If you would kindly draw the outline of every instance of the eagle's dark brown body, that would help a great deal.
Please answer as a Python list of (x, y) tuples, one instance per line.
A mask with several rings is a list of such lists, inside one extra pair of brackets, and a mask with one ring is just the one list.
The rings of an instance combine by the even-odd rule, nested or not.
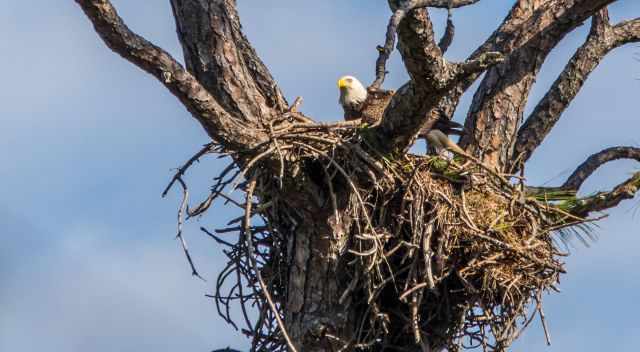
[(371, 125), (375, 125), (381, 120), (385, 110), (394, 94), (394, 91), (380, 90), (369, 90), (367, 93), (367, 98), (360, 106), (345, 108), (344, 119), (348, 121), (359, 119)]

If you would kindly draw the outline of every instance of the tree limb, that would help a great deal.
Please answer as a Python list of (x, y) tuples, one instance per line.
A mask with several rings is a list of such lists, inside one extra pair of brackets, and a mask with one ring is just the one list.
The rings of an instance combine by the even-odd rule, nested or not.
[(438, 43), (438, 46), (443, 54), (447, 51), (452, 42), (455, 35), (455, 26), (452, 19), (452, 11), (449, 7), (447, 17), (447, 22), (444, 34), (443, 35)]
[(640, 162), (640, 148), (628, 146), (622, 146), (618, 147), (613, 147), (605, 149), (591, 156), (577, 168), (562, 186), (564, 188), (578, 190), (589, 176), (602, 165), (611, 161), (622, 159), (632, 159)]
[(593, 196), (580, 200), (578, 205), (572, 210), (572, 214), (582, 217), (586, 217), (592, 212), (603, 211), (617, 206), (621, 201), (634, 198), (640, 187), (640, 172), (636, 172), (634, 175), (608, 192), (601, 192)]
[(267, 138), (263, 134), (247, 128), (246, 124), (229, 114), (204, 87), (173, 58), (165, 51), (130, 30), (118, 15), (115, 9), (108, 0), (76, 0), (92, 23), (95, 29), (107, 46), (124, 58), (155, 77), (177, 97), (200, 123), (213, 139), (227, 148), (237, 150), (245, 150)]
[(200, 81), (228, 112), (255, 125), (260, 125), (285, 111), (288, 105), (271, 74), (259, 57), (242, 31), (235, 0), (171, 0), (178, 35), (183, 48), (187, 68)]
[[(479, 88), (476, 92), (465, 125), (468, 132), (460, 143), (473, 154), (479, 156), (484, 161), (492, 165), (503, 167), (509, 160), (518, 125), (521, 121), (528, 96), (541, 66), (550, 52), (564, 36), (613, 0), (534, 0), (526, 1), (522, 0), (514, 6), (513, 15), (521, 11), (533, 14), (526, 21), (526, 26), (522, 23), (518, 23), (515, 38), (503, 37), (502, 31), (497, 32), (494, 45), (489, 45), (510, 51), (508, 59), (503, 63), (488, 70)], [(486, 52), (486, 48), (482, 48), (475, 55)]]
[[(597, 153), (592, 155), (576, 169), (561, 187), (543, 188), (527, 187), (534, 191), (541, 190), (543, 194), (549, 193), (562, 195), (563, 192), (571, 192), (574, 194), (579, 190), (588, 177), (590, 177), (598, 168), (607, 163), (615, 160), (624, 159), (632, 159), (640, 162), (640, 148), (628, 146), (619, 146), (605, 149)], [(633, 198), (640, 188), (640, 172), (636, 172), (628, 179), (607, 192), (600, 192), (592, 196), (578, 199), (575, 205), (569, 210), (571, 214), (580, 217), (587, 217), (590, 213), (605, 210), (617, 206), (621, 201)]]
[(567, 212), (580, 218), (586, 218), (593, 212), (603, 211), (617, 206), (621, 201), (634, 198), (636, 193), (640, 190), (640, 172), (634, 173), (630, 178), (614, 187), (610, 192), (599, 192), (591, 196), (575, 199), (576, 195), (583, 184), (598, 168), (609, 162), (621, 159), (632, 159), (640, 162), (640, 148), (628, 146), (619, 146), (605, 149), (591, 156), (576, 169), (563, 185), (556, 187), (539, 187), (525, 186), (524, 190), (527, 195), (547, 201), (565, 201), (567, 205)]
[(515, 144), (515, 149), (511, 159), (512, 169), (517, 169), (519, 164), (526, 162), (559, 120), (561, 115), (578, 94), (586, 80), (608, 53), (619, 46), (632, 42), (640, 42), (640, 19), (626, 21), (614, 26), (609, 25), (607, 11), (603, 8), (593, 19), (590, 33), (586, 41), (576, 52), (563, 71), (520, 129)]
[[(458, 80), (464, 79), (468, 73), (498, 62), (503, 58), (499, 55), (489, 55), (481, 58), (482, 64), (475, 60), (459, 64), (447, 62), (444, 58), (441, 50), (435, 40), (431, 21), (427, 9), (419, 8), (410, 11), (399, 25), (397, 31), (400, 39), (398, 47), (411, 80), (397, 91), (389, 105), (380, 124), (376, 129), (379, 145), (385, 152), (404, 153), (410, 147), (421, 130), (430, 128), (440, 115), (432, 110), (443, 99)], [(475, 2), (464, 2), (470, 4)]]
[[(385, 78), (386, 74), (386, 64), (394, 47), (396, 39), (396, 35), (399, 25), (409, 12), (415, 9), (428, 7), (452, 9), (474, 4), (480, 0), (409, 0), (405, 1), (389, 0), (389, 4), (393, 12), (394, 12), (389, 21), (387, 28), (384, 46), (378, 46), (379, 57), (376, 62), (376, 78), (370, 86), (371, 89), (380, 89)], [(448, 21), (447, 30), (452, 32), (453, 28), (449, 26), (450, 21)], [(443, 44), (446, 43), (446, 35), (443, 39)]]
[[(467, 61), (475, 59), (487, 52), (500, 52), (507, 56), (513, 52), (529, 38), (535, 35), (545, 29), (547, 24), (542, 21), (536, 21), (535, 18), (544, 18), (549, 16), (549, 14), (562, 13), (562, 11), (558, 9), (559, 5), (557, 1), (552, 1), (545, 4), (538, 1), (518, 1), (512, 8), (503, 22), (489, 38), (470, 55)], [(451, 118), (453, 115), (462, 96), (480, 76), (484, 72), (477, 72), (468, 76), (463, 80), (457, 82), (454, 88), (449, 92), (444, 100), (434, 109), (442, 112)], [(571, 16), (565, 16), (564, 22), (573, 21)]]
[[(403, 86), (394, 97), (379, 128), (378, 135), (388, 151), (401, 152), (413, 143), (417, 130), (428, 129), (441, 113), (452, 117), (461, 96), (484, 71), (469, 72), (465, 75), (459, 74), (454, 64), (448, 65), (434, 39), (428, 15), (423, 8), (409, 12), (397, 28), (400, 41), (399, 49), (412, 80)], [(518, 53), (515, 59), (509, 60), (501, 65), (506, 75), (509, 66), (522, 60), (522, 67), (532, 64), (536, 68), (543, 62), (546, 54), (537, 56), (531, 53), (537, 51), (547, 53), (567, 33), (575, 28), (600, 8), (612, 0), (522, 0), (517, 3), (498, 30), (468, 58), (468, 63), (489, 52), (499, 52), (506, 56)], [(487, 113), (479, 121), (475, 115), (476, 110), (490, 110), (483, 101), (503, 102), (507, 104), (511, 97), (495, 98), (500, 94), (505, 95), (504, 89), (520, 90), (519, 94), (526, 98), (535, 76), (514, 71), (508, 74), (517, 82), (523, 79), (525, 87), (519, 87), (517, 83), (512, 86), (498, 87), (500, 77), (494, 75), (503, 71), (492, 69), (494, 76), (492, 80), (485, 79), (484, 94), (477, 93), (478, 98), (466, 124), (467, 133), (461, 142), (463, 146), (472, 146), (476, 149), (494, 149), (500, 151), (500, 145), (493, 137), (496, 148), (486, 148), (488, 138), (481, 138), (485, 130), (487, 137), (500, 133), (501, 128), (509, 127), (510, 135), (514, 137), (518, 119), (498, 117), (494, 121), (492, 115)], [(521, 116), (525, 99), (521, 99), (510, 116)], [(391, 0), (392, 9), (397, 10), (399, 4)], [(505, 150), (511, 150), (509, 144)]]
[(457, 73), (459, 77), (459, 80), (462, 80), (469, 76), (478, 74), (483, 72), (489, 68), (499, 63), (503, 62), (505, 58), (503, 54), (499, 52), (487, 52), (480, 54), (477, 58), (470, 59), (463, 63), (457, 64), (458, 68)]

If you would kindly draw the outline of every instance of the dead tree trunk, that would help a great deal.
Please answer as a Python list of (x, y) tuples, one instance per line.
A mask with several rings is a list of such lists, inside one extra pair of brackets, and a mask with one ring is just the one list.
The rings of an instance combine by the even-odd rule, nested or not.
[[(552, 189), (529, 187), (508, 178), (517, 173), (544, 139), (603, 57), (616, 47), (640, 40), (640, 18), (610, 25), (606, 7), (615, 0), (518, 0), (497, 31), (464, 62), (452, 63), (442, 57), (453, 37), (453, 24), (450, 20), (445, 37), (437, 43), (427, 9), (432, 7), (453, 9), (482, 2), (478, 0), (388, 0), (392, 14), (384, 46), (380, 47), (373, 89), (379, 89), (384, 80), (386, 60), (396, 44), (411, 79), (395, 93), (379, 125), (361, 130), (357, 123), (319, 124), (297, 111), (298, 103), (289, 106), (275, 82), (242, 31), (235, 0), (171, 0), (178, 36), (183, 47), (186, 68), (160, 48), (129, 30), (108, 0), (76, 0), (106, 44), (115, 52), (155, 77), (181, 101), (214, 141), (185, 165), (173, 179), (185, 190), (185, 201), (181, 210), (191, 216), (202, 214), (225, 187), (239, 179), (246, 196), (244, 203), (233, 201), (246, 212), (236, 224), (241, 236), (222, 277), (237, 273), (240, 304), (257, 299), (259, 315), (256, 323), (245, 317), (255, 350), (342, 351), (362, 350), (417, 351), (457, 350), (465, 336), (486, 350), (504, 350), (520, 334), (515, 317), (526, 316), (526, 306), (535, 301), (541, 314), (541, 294), (563, 270), (548, 236), (557, 229), (584, 223), (592, 212), (605, 210), (633, 197), (640, 186), (640, 173), (610, 191), (577, 200), (574, 195), (588, 176), (604, 163), (621, 158), (640, 160), (640, 150), (632, 147), (611, 147), (588, 158), (563, 185)], [(451, 117), (463, 93), (485, 72), (468, 114), (461, 144), (475, 168), (492, 186), (469, 186), (463, 172), (436, 168), (436, 160), (406, 154), (421, 131), (431, 128), (441, 112)], [(591, 33), (531, 115), (524, 118), (524, 108), (541, 65), (564, 36), (591, 18)], [(186, 184), (180, 178), (195, 159), (212, 152), (230, 156), (233, 164), (220, 177), (210, 196), (195, 209), (186, 208)], [(506, 255), (505, 262), (538, 265), (536, 272), (522, 278), (497, 282), (489, 289), (480, 281), (487, 268), (476, 271), (470, 252), (484, 257), (486, 251)], [(531, 192), (542, 192), (545, 199), (555, 192), (569, 192), (574, 198), (551, 214)], [(519, 240), (526, 237), (529, 245), (537, 239), (546, 251), (531, 250)], [(503, 216), (532, 225), (506, 227)], [(527, 293), (519, 300), (509, 291), (514, 285)], [(489, 325), (480, 324), (473, 307), (481, 309)], [(264, 219), (260, 225), (250, 225), (254, 214)], [(462, 225), (451, 229), (445, 219)], [(487, 214), (481, 204), (494, 206)], [(540, 285), (525, 284), (527, 277)], [(242, 298), (249, 286), (254, 292)]]

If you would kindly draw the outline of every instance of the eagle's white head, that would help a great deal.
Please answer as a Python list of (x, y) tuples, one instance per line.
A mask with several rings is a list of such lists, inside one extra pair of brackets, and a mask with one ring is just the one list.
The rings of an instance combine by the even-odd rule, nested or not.
[(359, 80), (352, 76), (342, 76), (338, 81), (338, 87), (340, 91), (340, 95), (339, 102), (345, 110), (358, 110), (365, 101), (367, 97), (367, 91), (366, 89)]

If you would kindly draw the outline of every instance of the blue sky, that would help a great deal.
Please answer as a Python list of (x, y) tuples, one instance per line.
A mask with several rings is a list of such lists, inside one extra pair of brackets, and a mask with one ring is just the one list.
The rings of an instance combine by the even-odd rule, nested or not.
[[(185, 229), (193, 255), (208, 284), (192, 278), (174, 236), (177, 194), (161, 199), (160, 194), (175, 167), (208, 141), (206, 135), (174, 97), (150, 77), (106, 49), (74, 2), (0, 0), (0, 63), (4, 83), (0, 88), (0, 231), (0, 351), (205, 351), (229, 345), (243, 350), (248, 342), (216, 316), (214, 306), (204, 297), (223, 262), (218, 247), (199, 233), (198, 226), (216, 227), (233, 214), (221, 207)], [(239, 1), (244, 28), (289, 98), (304, 96), (303, 111), (326, 122), (341, 118), (334, 81), (343, 74), (352, 73), (368, 81), (372, 80), (376, 45), (381, 43), (389, 14), (384, 1), (357, 0), (297, 1)], [(569, 274), (561, 280), (562, 293), (547, 297), (546, 311), (554, 345), (546, 348), (541, 329), (535, 324), (515, 346), (515, 351), (634, 351), (639, 330), (637, 293), (640, 289), (638, 218), (638, 199), (624, 203), (597, 229), (601, 239), (590, 248), (577, 247), (568, 261)], [(589, 154), (613, 145), (640, 145), (638, 108), (640, 63), (633, 58), (640, 52), (638, 45), (628, 45), (607, 57), (527, 167), (530, 182), (558, 184)], [(181, 58), (168, 1), (117, 1), (113, 1), (131, 28)], [(513, 1), (482, 1), (479, 5), (456, 11), (457, 37), (447, 56), (453, 60), (462, 59), (487, 37), (501, 21)], [(529, 110), (544, 93), (586, 34), (587, 25), (567, 37), (545, 65), (531, 97)], [(639, 168), (633, 162), (613, 162), (586, 182), (587, 192), (615, 184)], [(188, 176), (194, 195), (205, 192), (211, 179), (223, 165), (214, 158), (197, 166)], [(640, 15), (640, 2), (627, 0), (611, 6), (613, 21)], [(396, 88), (407, 79), (397, 55), (391, 64), (387, 87)], [(470, 96), (466, 96), (455, 119), (462, 121)], [(436, 29), (441, 32), (444, 12), (434, 13)]]

